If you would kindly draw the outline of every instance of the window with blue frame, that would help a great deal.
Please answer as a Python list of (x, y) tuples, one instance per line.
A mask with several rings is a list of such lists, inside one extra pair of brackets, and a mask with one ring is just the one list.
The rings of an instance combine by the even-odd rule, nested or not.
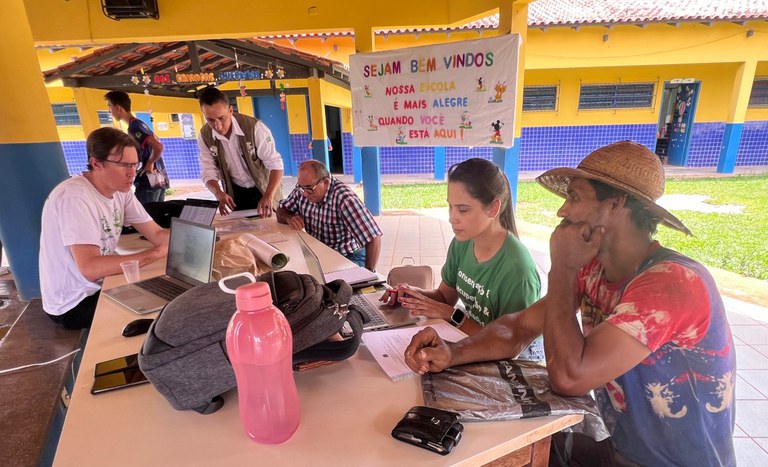
[(523, 111), (553, 111), (557, 110), (557, 86), (525, 86), (523, 96)]
[(579, 110), (608, 109), (647, 108), (652, 107), (654, 99), (654, 91), (655, 87), (654, 83), (621, 83), (617, 84), (595, 84), (581, 85), (579, 101)]
[(59, 126), (65, 126), (80, 125), (81, 123), (76, 104), (52, 104), (52, 108), (56, 125)]
[(759, 78), (754, 80), (750, 96), (749, 107), (768, 107), (768, 78)]

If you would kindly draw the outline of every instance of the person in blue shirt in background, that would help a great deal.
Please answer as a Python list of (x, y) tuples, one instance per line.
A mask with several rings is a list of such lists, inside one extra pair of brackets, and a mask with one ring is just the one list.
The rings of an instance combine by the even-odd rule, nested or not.
[[(104, 95), (110, 113), (115, 120), (125, 122), (128, 126), (127, 133), (136, 139), (141, 149), (140, 156), (141, 167), (136, 176), (134, 183), (136, 196), (142, 204), (154, 202), (163, 202), (165, 198), (165, 191), (170, 186), (164, 163), (161, 157), (164, 147), (157, 139), (147, 124), (134, 116), (131, 112), (131, 100), (128, 94), (122, 91), (111, 91)], [(154, 186), (150, 178), (156, 179)]]

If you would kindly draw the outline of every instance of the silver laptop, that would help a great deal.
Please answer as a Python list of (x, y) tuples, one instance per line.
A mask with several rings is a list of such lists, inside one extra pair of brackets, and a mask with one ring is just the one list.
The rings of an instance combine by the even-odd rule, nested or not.
[(168, 302), (182, 293), (196, 286), (210, 282), (216, 237), (215, 227), (200, 224), (172, 217), (169, 245), (165, 275), (109, 289), (103, 292), (106, 296), (138, 314), (144, 314), (160, 310)]
[[(350, 304), (355, 306), (363, 315), (365, 322), (363, 326), (364, 331), (380, 330), (409, 325), (419, 321), (418, 317), (411, 315), (409, 310), (401, 306), (390, 306), (378, 301), (382, 292), (363, 294), (353, 294)], [(301, 248), (306, 261), (309, 272), (320, 283), (325, 283), (325, 276), (320, 262), (318, 258), (299, 233), (298, 236)]]
[(399, 305), (395, 306), (386, 305), (379, 301), (383, 292), (377, 292), (375, 293), (353, 294), (350, 304), (355, 306), (363, 315), (366, 321), (363, 326), (363, 331), (370, 331), (388, 329), (412, 324), (419, 321), (418, 317), (412, 316), (409, 310)]

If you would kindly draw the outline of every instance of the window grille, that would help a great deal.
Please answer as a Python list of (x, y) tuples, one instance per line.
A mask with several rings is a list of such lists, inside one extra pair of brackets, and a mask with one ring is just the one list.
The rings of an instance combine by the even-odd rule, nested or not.
[(99, 122), (102, 125), (112, 125), (113, 123), (112, 117), (109, 111), (97, 111)]
[(749, 103), (749, 107), (768, 107), (768, 78), (757, 78), (753, 83)]
[(55, 122), (57, 126), (65, 126), (80, 125), (81, 123), (76, 104), (52, 104), (52, 106)]
[(557, 110), (557, 86), (525, 86), (523, 96), (523, 111), (552, 111)]
[(581, 85), (579, 104), (579, 110), (602, 109), (639, 108), (647, 108), (652, 107), (654, 98), (654, 83), (627, 83), (625, 84), (599, 84)]

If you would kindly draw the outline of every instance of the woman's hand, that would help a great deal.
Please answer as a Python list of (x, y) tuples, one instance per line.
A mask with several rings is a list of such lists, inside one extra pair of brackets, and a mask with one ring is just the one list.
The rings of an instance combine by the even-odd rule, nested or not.
[(399, 300), (402, 305), (409, 310), (413, 316), (424, 316), (430, 318), (435, 318), (449, 320), (454, 310), (452, 306), (440, 301), (433, 300), (415, 289), (406, 286), (399, 290)]

